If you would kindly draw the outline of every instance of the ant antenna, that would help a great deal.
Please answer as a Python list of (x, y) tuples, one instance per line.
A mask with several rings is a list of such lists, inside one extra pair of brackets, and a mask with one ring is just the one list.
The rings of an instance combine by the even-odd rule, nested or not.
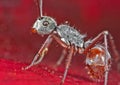
[(40, 14), (41, 18), (43, 15), (43, 0), (40, 0), (39, 2)]

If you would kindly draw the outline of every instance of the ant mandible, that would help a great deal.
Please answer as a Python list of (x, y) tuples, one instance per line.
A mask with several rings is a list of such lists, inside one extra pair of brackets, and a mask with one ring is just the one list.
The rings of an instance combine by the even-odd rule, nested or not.
[[(95, 79), (99, 79), (104, 78), (104, 85), (107, 85), (108, 78), (108, 74), (111, 66), (111, 56), (108, 50), (108, 40), (110, 40), (110, 42), (112, 49), (116, 56), (119, 56), (115, 46), (113, 38), (109, 32), (108, 31), (104, 31), (100, 33), (94, 38), (90, 40), (86, 41), (84, 41), (86, 35), (82, 34), (78, 31), (72, 27), (67, 24), (62, 24), (58, 26), (56, 21), (51, 17), (47, 16), (43, 16), (42, 13), (42, 0), (41, 0), (40, 7), (41, 17), (36, 20), (33, 26), (33, 32), (36, 32), (41, 35), (49, 35), (48, 37), (38, 52), (35, 56), (33, 60), (30, 65), (25, 68), (25, 69), (29, 69), (31, 67), (40, 63), (44, 57), (45, 55), (48, 51), (49, 47), (53, 40), (53, 39), (57, 41), (64, 49), (60, 58), (57, 62), (56, 66), (59, 66), (64, 58), (65, 58), (66, 54), (67, 56), (67, 60), (66, 62), (64, 74), (62, 79), (60, 85), (63, 85), (64, 82), (72, 59), (72, 56), (77, 53), (86, 55), (86, 66), (88, 70), (88, 74), (93, 78)], [(67, 51), (69, 52), (68, 56), (67, 54)]]

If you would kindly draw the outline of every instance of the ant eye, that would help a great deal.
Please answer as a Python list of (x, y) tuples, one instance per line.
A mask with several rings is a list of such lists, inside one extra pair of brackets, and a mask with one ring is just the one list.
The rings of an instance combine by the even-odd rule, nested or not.
[(44, 26), (48, 26), (49, 24), (49, 22), (48, 21), (44, 21), (43, 24)]

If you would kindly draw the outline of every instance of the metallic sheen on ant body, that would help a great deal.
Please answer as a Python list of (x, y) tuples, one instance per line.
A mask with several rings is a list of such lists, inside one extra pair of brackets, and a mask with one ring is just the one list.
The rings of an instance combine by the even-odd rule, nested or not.
[[(72, 27), (66, 24), (62, 24), (58, 26), (56, 21), (51, 17), (47, 16), (41, 16), (41, 18), (38, 18), (35, 22), (33, 26), (33, 32), (36, 32), (41, 35), (49, 35), (48, 37), (38, 52), (35, 56), (33, 60), (30, 65), (25, 68), (26, 69), (27, 69), (35, 65), (40, 63), (44, 57), (47, 52), (48, 52), (50, 44), (52, 43), (53, 39), (64, 48), (60, 57), (56, 64), (56, 67), (60, 65), (65, 57), (67, 55), (67, 62), (66, 60), (65, 71), (63, 77), (60, 84), (61, 85), (64, 83), (68, 70), (69, 69), (72, 58), (72, 56), (73, 56), (77, 53), (86, 55), (86, 66), (88, 70), (88, 73), (92, 78), (97, 80), (105, 78), (104, 79), (104, 85), (107, 85), (108, 78), (108, 74), (111, 66), (111, 56), (108, 49), (108, 41), (106, 40), (109, 40), (113, 51), (117, 59), (119, 56), (115, 46), (113, 38), (109, 32), (108, 31), (104, 31), (100, 33), (94, 38), (90, 40), (86, 41), (84, 41), (86, 35), (82, 34), (78, 31)], [(67, 54), (67, 51), (70, 52)]]

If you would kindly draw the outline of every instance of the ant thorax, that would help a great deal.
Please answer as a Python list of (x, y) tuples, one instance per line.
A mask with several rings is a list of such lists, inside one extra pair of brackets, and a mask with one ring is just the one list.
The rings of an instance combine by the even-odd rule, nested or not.
[(79, 34), (81, 33), (72, 27), (68, 25), (64, 24), (61, 25), (59, 25), (56, 30), (58, 34), (58, 35), (62, 38), (60, 39), (68, 45), (73, 45), (77, 47), (83, 48), (84, 44), (84, 39), (86, 35)]

